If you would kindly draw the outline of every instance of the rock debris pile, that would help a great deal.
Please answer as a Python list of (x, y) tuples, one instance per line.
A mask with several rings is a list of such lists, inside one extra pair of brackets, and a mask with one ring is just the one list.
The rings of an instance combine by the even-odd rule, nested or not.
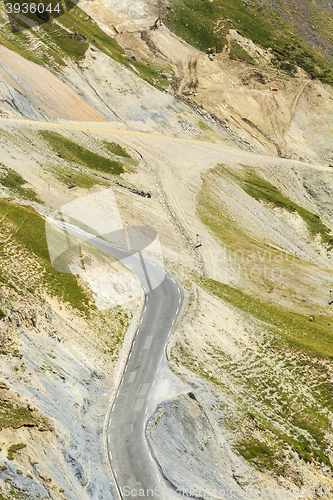
[(201, 134), (200, 130), (193, 124), (190, 122), (186, 120), (183, 120), (179, 122), (183, 132), (187, 137), (191, 137), (195, 135)]
[[(125, 184), (106, 176), (92, 172), (89, 172), (90, 174), (108, 181), (112, 182), (118, 186), (122, 187), (129, 190), (131, 192), (140, 196), (147, 198), (151, 198), (152, 196), (151, 192), (146, 192), (142, 190), (139, 190), (130, 186)], [(84, 172), (88, 172), (87, 169), (83, 169)]]
[(151, 192), (144, 192), (144, 191), (133, 188), (116, 180), (112, 181), (117, 185), (126, 189), (127, 189), (133, 193), (143, 197), (149, 198), (153, 197), (152, 196)]
[(7, 111), (1, 110), (0, 111), (0, 117), (3, 118), (10, 118), (11, 116)]

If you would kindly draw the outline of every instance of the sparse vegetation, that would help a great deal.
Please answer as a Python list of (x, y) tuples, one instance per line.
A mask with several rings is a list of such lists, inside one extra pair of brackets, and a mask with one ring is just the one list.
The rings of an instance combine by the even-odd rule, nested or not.
[(29, 188), (22, 187), (27, 184), (24, 178), (19, 174), (10, 168), (6, 167), (3, 164), (4, 172), (0, 174), (0, 184), (5, 187), (9, 188), (13, 193), (26, 199), (32, 201), (39, 202), (40, 204), (41, 200), (38, 197), (33, 189)]
[[(243, 315), (242, 322), (245, 331), (254, 331), (243, 343), (237, 336), (235, 344), (241, 349), (236, 356), (226, 355), (223, 349), (219, 349), (219, 344), (206, 339), (205, 344), (201, 348), (205, 355), (205, 361), (200, 362), (196, 355), (196, 350), (187, 337), (177, 342), (172, 351), (172, 358), (177, 364), (181, 363), (215, 387), (214, 394), (221, 390), (233, 398), (238, 407), (236, 412), (232, 410), (228, 418), (223, 420), (223, 427), (227, 426), (234, 432), (235, 446), (242, 456), (261, 471), (265, 469), (284, 476), (288, 465), (287, 458), (297, 455), (306, 462), (321, 462), (332, 468), (330, 457), (328, 436), (331, 431), (330, 416), (332, 410), (331, 361), (300, 349), (295, 350), (295, 346), (277, 332), (276, 325), (281, 328), (281, 318), (284, 313), (288, 317), (288, 312), (282, 312), (279, 318), (274, 317), (274, 311), (271, 311), (271, 322), (268, 314), (263, 322), (257, 321), (261, 314), (255, 314), (261, 307), (260, 301), (252, 303), (251, 316)], [(205, 278), (195, 278), (202, 288), (216, 295), (235, 307), (235, 317), (232, 322), (240, 322), (239, 310), (249, 312), (244, 295), (238, 295), (238, 291)], [(229, 289), (230, 293), (228, 300), (216, 290)], [(304, 325), (300, 322), (298, 334), (303, 334)], [(232, 336), (227, 334), (230, 342)], [(209, 366), (213, 372), (209, 374)], [(290, 333), (295, 333), (295, 327)]]
[(333, 334), (331, 326), (331, 318), (323, 315), (318, 318), (315, 323), (309, 321), (309, 317), (301, 314), (292, 312), (282, 307), (265, 303), (237, 289), (205, 277), (200, 277), (197, 282), (206, 290), (248, 314), (263, 322), (270, 331), (286, 340), (290, 346), (303, 350), (309, 354), (325, 358), (325, 357), (333, 359)]
[(52, 174), (60, 181), (67, 185), (75, 184), (75, 186), (86, 189), (89, 189), (93, 186), (97, 184), (101, 184), (106, 186), (110, 186), (110, 181), (107, 180), (88, 172), (79, 171), (78, 169), (72, 169), (69, 174), (68, 168), (52, 167)]
[(116, 142), (112, 142), (104, 141), (103, 143), (106, 148), (113, 154), (117, 156), (122, 157), (128, 159), (132, 159), (131, 155), (128, 153), (126, 149), (121, 146), (117, 143)]
[(320, 234), (323, 242), (328, 244), (331, 249), (333, 246), (333, 235), (329, 234), (331, 230), (323, 224), (319, 216), (303, 208), (282, 194), (277, 188), (267, 181), (252, 172), (248, 172), (246, 179), (242, 183), (244, 190), (251, 196), (257, 200), (261, 200), (266, 201), (275, 206), (283, 208), (291, 212), (297, 212), (305, 221), (310, 231), (313, 235)]
[[(12, 488), (10, 488), (10, 490), (7, 496), (7, 493), (4, 493), (2, 488), (0, 485), (0, 500), (16, 500), (24, 499), (24, 494), (21, 492), (16, 491)], [(9, 482), (6, 480), (9, 478), (6, 478), (5, 482)]]
[(242, 60), (251, 64), (255, 64), (255, 62), (253, 58), (235, 41), (232, 41), (231, 43), (230, 58), (234, 59), (238, 59)]
[(151, 62), (147, 60), (143, 61), (132, 60), (130, 65), (137, 70), (138, 76), (144, 80), (151, 85), (155, 87), (160, 90), (164, 87), (170, 86), (170, 82), (162, 77), (161, 74), (163, 71), (163, 69), (160, 69)]
[[(173, 2), (172, 8), (169, 9), (166, 16), (166, 23), (180, 36), (190, 44), (205, 52), (210, 47), (215, 46), (218, 52), (222, 51), (226, 41), (225, 37), (227, 30), (225, 29), (214, 32), (214, 28), (218, 26), (219, 19), (221, 18), (221, 13), (216, 3), (208, 0), (184, 0)], [(233, 25), (227, 21), (222, 25), (229, 28)]]
[(34, 426), (38, 423), (36, 422), (27, 408), (15, 403), (5, 400), (0, 400), (0, 430), (7, 427), (11, 427), (15, 429), (28, 425), (29, 426)]
[[(241, 34), (264, 48), (271, 48), (274, 56), (275, 65), (288, 72), (297, 64), (314, 77), (324, 82), (333, 84), (333, 73), (330, 59), (325, 52), (312, 46), (299, 31), (291, 14), (297, 13), (307, 22), (308, 20), (297, 4), (291, 1), (284, 9), (285, 16), (279, 15), (272, 5), (261, 5), (245, 3), (240, 0), (217, 0), (213, 2), (206, 0), (173, 0), (172, 7), (167, 10), (166, 23), (180, 36), (190, 44), (204, 51), (215, 45), (219, 52), (227, 44), (226, 36), (230, 28), (238, 30)], [(315, 20), (311, 24), (315, 30), (331, 40), (330, 31), (324, 21), (325, 15), (319, 21), (315, 8), (311, 6), (311, 15)], [(240, 50), (234, 47), (234, 51)]]
[(55, 132), (45, 131), (41, 131), (40, 134), (51, 146), (60, 158), (62, 158), (66, 161), (76, 163), (84, 167), (114, 175), (118, 175), (124, 172), (124, 169), (122, 163), (99, 155), (74, 142)]
[[(37, 276), (38, 285), (52, 294), (57, 296), (62, 300), (69, 303), (74, 307), (82, 311), (87, 310), (90, 299), (78, 284), (75, 276), (70, 273), (59, 272), (54, 269), (50, 260), (46, 238), (45, 229), (45, 221), (32, 207), (16, 205), (2, 199), (0, 201), (0, 215), (5, 218), (4, 226), (11, 225), (12, 236), (11, 241), (23, 247), (36, 257), (41, 267), (41, 273), (40, 280)], [(5, 273), (4, 268), (1, 273)]]
[(18, 451), (23, 449), (28, 445), (21, 443), (17, 444), (16, 444), (9, 447), (7, 453), (7, 457), (9, 460), (13, 460), (14, 458), (14, 454)]
[[(105, 349), (102, 349), (104, 353), (111, 356), (113, 360), (115, 360), (120, 349), (124, 338), (125, 333), (130, 323), (131, 317), (127, 313), (122, 311), (118, 306), (110, 313), (114, 318), (114, 325), (115, 326), (111, 327), (112, 335), (108, 335), (106, 340), (103, 341), (105, 345)], [(110, 326), (108, 326), (108, 331), (110, 331)]]
[[(162, 78), (163, 69), (154, 66), (151, 62), (131, 60), (125, 56), (125, 52), (115, 39), (106, 34), (90, 16), (69, 0), (65, 0), (66, 8), (63, 14), (55, 20), (44, 22), (34, 14), (26, 14), (37, 24), (38, 28), (32, 28), (22, 20), (22, 16), (17, 17), (14, 13), (11, 17), (12, 23), (4, 26), (0, 34), (0, 43), (21, 55), (25, 58), (41, 65), (50, 65), (58, 69), (66, 66), (66, 57), (79, 62), (84, 56), (90, 43), (108, 56), (132, 70), (142, 79), (160, 89), (164, 86), (168, 86), (170, 82)], [(43, 48), (39, 51), (34, 49), (36, 43), (43, 43)], [(31, 44), (31, 37), (35, 37), (35, 43)], [(12, 31), (12, 26), (16, 26), (16, 30)], [(29, 30), (29, 36), (25, 33)]]
[(243, 457), (250, 462), (256, 466), (260, 469), (265, 469), (272, 470), (274, 467), (274, 452), (271, 447), (264, 443), (263, 443), (256, 439), (246, 440), (238, 444), (236, 448)]

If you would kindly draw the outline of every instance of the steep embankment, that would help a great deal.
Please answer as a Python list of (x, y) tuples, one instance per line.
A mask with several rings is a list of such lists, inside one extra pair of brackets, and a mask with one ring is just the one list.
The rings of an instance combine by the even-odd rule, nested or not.
[[(202, 189), (197, 199), (198, 215), (209, 230), (208, 234), (196, 223), (208, 276), (213, 275), (215, 279), (197, 278), (181, 269), (186, 286), (193, 282), (191, 301), (174, 341), (171, 356), (174, 370), (187, 382), (192, 384), (192, 396), (177, 398), (159, 406), (151, 421), (150, 434), (151, 445), (166, 477), (176, 487), (200, 497), (199, 491), (212, 492), (210, 496), (235, 489), (241, 494), (250, 489), (260, 497), (262, 487), (269, 488), (273, 497), (282, 488), (285, 495), (290, 488), (296, 493), (302, 485), (304, 498), (310, 498), (314, 490), (319, 494), (332, 488), (333, 480), (331, 380), (332, 376), (332, 311), (329, 303), (332, 278), (332, 220), (329, 206), (325, 204), (325, 192), (331, 192), (332, 174), (328, 169), (316, 169), (292, 162), (267, 162), (255, 158), (251, 167), (236, 163), (234, 158), (210, 171), (204, 176)], [(167, 193), (185, 200), (185, 191), (190, 188), (193, 194), (196, 184), (194, 180), (186, 186), (174, 178), (175, 185)], [(189, 203), (181, 217), (185, 229), (194, 225), (195, 216)], [(235, 450), (255, 468), (250, 468), (234, 454)], [(178, 473), (182, 466), (186, 477)]]
[[(12, 413), (0, 433), (4, 469), (0, 479), (14, 479), (13, 487), (58, 498), (63, 487), (68, 498), (93, 498), (97, 487), (104, 498), (112, 497), (105, 460), (101, 453), (101, 417), (106, 405), (105, 388), (112, 386), (111, 375), (124, 330), (136, 304), (129, 311), (114, 309), (103, 315), (94, 306), (110, 307), (112, 301), (105, 291), (114, 284), (113, 300), (130, 280), (124, 270), (112, 268), (113, 280), (102, 283), (107, 263), (89, 274), (81, 270), (97, 257), (75, 241), (74, 271), (81, 268), (80, 279), (56, 274), (49, 262), (42, 230), (35, 236), (41, 220), (29, 207), (32, 203), (43, 215), (89, 193), (113, 186), (124, 224), (148, 224), (159, 232), (165, 258), (187, 288), (189, 305), (171, 351), (173, 369), (193, 387), (192, 394), (163, 403), (152, 418), (149, 430), (151, 447), (168, 482), (186, 489), (239, 488), (243, 496), (248, 486), (260, 495), (260, 487), (304, 487), (302, 496), (309, 497), (332, 485), (332, 314), (328, 304), (332, 275), (332, 172), (326, 165), (332, 162), (331, 132), (332, 104), (330, 36), (321, 20), (328, 4), (286, 3), (283, 12), (276, 1), (268, 5), (187, 0), (164, 6), (157, 13), (151, 1), (82, 5), (84, 11), (75, 6), (51, 24), (19, 17), (4, 25), (0, 37), (7, 48), (2, 50), (3, 109), (13, 115), (49, 120), (53, 117), (117, 121), (122, 127), (165, 134), (161, 136), (111, 135), (105, 123), (80, 132), (73, 130), (58, 134), (2, 123), (2, 267), (1, 324), (7, 370), (3, 370), (2, 400)], [(155, 31), (148, 28), (160, 12), (171, 28), (196, 48), (191, 47), (163, 25)], [(34, 78), (30, 60), (39, 65), (35, 72), (52, 85), (52, 92)], [(167, 139), (166, 134), (198, 139), (192, 143)], [(67, 109), (57, 107), (52, 94), (66, 98)], [(115, 141), (136, 151), (136, 163)], [(310, 21), (317, 48), (309, 47)], [(215, 57), (204, 53), (213, 44), (219, 49)], [(221, 147), (221, 136), (238, 148)], [(205, 268), (207, 276), (200, 278), (191, 271)], [(14, 392), (21, 393), (28, 403), (14, 399)], [(30, 418), (17, 426), (15, 415)], [(58, 393), (63, 395), (63, 402), (55, 406)], [(7, 57), (10, 48), (21, 56)], [(43, 453), (51, 442), (53, 454)], [(23, 205), (3, 200), (13, 197)], [(69, 414), (76, 428), (63, 416)], [(15, 450), (11, 445), (28, 444)], [(79, 115), (76, 104), (86, 112)], [(201, 141), (209, 138), (218, 144)]]
[(24, 117), (36, 120), (74, 120), (95, 122), (110, 121), (119, 123), (121, 127), (130, 127), (136, 129), (155, 130), (161, 133), (182, 134), (181, 123), (195, 118), (188, 108), (171, 96), (154, 89), (168, 85), (168, 75), (172, 75), (172, 68), (166, 63), (156, 67), (148, 61), (136, 61), (126, 56), (124, 51), (113, 38), (100, 29), (94, 20), (77, 6), (71, 5), (60, 18), (44, 23), (34, 15), (8, 16), (4, 10), (4, 6), (0, 6), (0, 17), (3, 23), (0, 40), (3, 45), (0, 55), (1, 112), (3, 116)]
[[(8, 485), (7, 491), (24, 492), (24, 498), (35, 498), (38, 493), (45, 498), (61, 499), (65, 497), (69, 499), (102, 497), (113, 498), (103, 441), (103, 425), (111, 390), (115, 364), (124, 334), (129, 324), (135, 306), (122, 308), (115, 302), (113, 293), (109, 294), (93, 268), (101, 266), (106, 274), (125, 278), (121, 287), (119, 279), (107, 282), (107, 286), (115, 291), (128, 288), (132, 279), (123, 268), (111, 263), (94, 251), (82, 245), (88, 276), (82, 280), (73, 275), (55, 271), (50, 264), (45, 236), (45, 221), (31, 207), (2, 199), (0, 203), (2, 225), (1, 236), (1, 319), (0, 323), (2, 391), (0, 400), (1, 486)], [(73, 240), (72, 256), (67, 258), (78, 273), (81, 259), (77, 243)], [(84, 282), (88, 281), (90, 272), (95, 300)], [(106, 313), (98, 311), (96, 304), (103, 309), (108, 308)]]
[[(161, 132), (178, 133), (173, 123), (181, 113), (190, 126), (183, 127), (183, 132), (190, 133), (193, 125), (209, 132), (212, 128), (221, 136), (244, 149), (308, 161), (316, 159), (331, 164), (333, 160), (329, 137), (333, 111), (331, 87), (324, 82), (330, 82), (330, 39), (322, 25), (326, 4), (316, 10), (309, 4), (302, 7), (291, 6), (280, 19), (277, 6), (249, 6), (239, 1), (231, 7), (228, 2), (178, 2), (168, 7), (161, 3), (160, 12), (169, 27), (195, 47), (190, 46), (163, 25), (155, 30), (148, 29), (156, 14), (151, 2), (147, 1), (134, 8), (131, 2), (97, 8), (85, 2), (69, 9), (56, 20), (44, 23), (35, 16), (9, 16), (10, 23), (5, 24), (0, 41), (26, 58), (50, 68), (55, 75), (43, 74), (43, 79), (51, 84), (44, 87), (37, 75), (43, 70), (22, 64), (18, 72), (17, 56), (10, 65), (7, 57), (2, 58), (2, 93), (3, 111), (36, 119), (53, 119), (106, 120), (124, 123), (132, 128), (152, 128)], [(291, 16), (310, 24), (327, 43), (313, 48), (305, 35), (295, 29), (291, 36)], [(169, 95), (173, 93), (193, 108), (198, 117), (189, 119), (188, 111)], [(213, 57), (204, 53), (211, 45), (216, 45), (219, 53)], [(56, 106), (54, 96), (62, 98), (64, 106)], [(165, 93), (155, 91), (141, 80), (147, 81)], [(54, 75), (68, 86), (55, 82)], [(0, 14), (5, 22), (7, 16), (2, 9)], [(270, 87), (279, 88), (279, 92), (271, 92)]]
[[(248, 7), (241, 2), (231, 6), (228, 2), (192, 2), (176, 2), (168, 7), (159, 7), (168, 28), (164, 25), (155, 30), (150, 30), (144, 16), (139, 13), (134, 17), (121, 11), (123, 23), (117, 26), (115, 38), (124, 49), (127, 56), (140, 61), (145, 61), (157, 68), (169, 63), (170, 70), (164, 69), (165, 85), (170, 81), (169, 89), (180, 97), (198, 113), (203, 124), (216, 127), (242, 148), (303, 160), (317, 159), (329, 163), (333, 161), (330, 139), (330, 124), (332, 120), (332, 89), (330, 85), (331, 55), (315, 50), (297, 29), (290, 35), (290, 23), (286, 17), (281, 20), (273, 7)], [(218, 51), (217, 56), (208, 56), (205, 51), (214, 44)], [(167, 28), (172, 29), (194, 47), (188, 45)], [(272, 92), (269, 88), (278, 88), (279, 92)], [(318, 31), (323, 28), (318, 20)], [(300, 17), (299, 9), (295, 7), (295, 11)], [(102, 12), (98, 19), (103, 22)], [(145, 8), (152, 7), (148, 1)], [(320, 16), (324, 15), (325, 7)]]
[[(44, 152), (35, 151), (40, 161), (28, 169), (29, 144), (18, 140), (17, 134), (3, 134), (3, 160), (9, 160), (5, 150), (8, 146), (12, 165), (21, 165), (21, 171), (32, 181), (28, 186), (24, 178), (3, 163), (0, 169), (1, 191), (0, 210), (1, 214), (0, 313), (0, 429), (1, 491), (6, 497), (35, 498), (41, 494), (43, 498), (62, 499), (112, 498), (112, 485), (104, 452), (103, 429), (110, 394), (113, 389), (116, 363), (125, 332), (138, 305), (141, 289), (132, 275), (123, 267), (73, 237), (70, 242), (71, 250), (62, 263), (70, 266), (74, 273), (58, 272), (51, 264), (49, 254), (50, 248), (56, 251), (61, 240), (61, 234), (45, 234), (45, 219), (41, 214), (50, 214), (50, 210), (35, 193), (34, 187), (44, 196), (47, 191), (47, 180), (42, 190), (40, 184)], [(103, 157), (73, 143), (62, 141), (55, 135), (45, 135), (43, 145), (53, 160), (50, 142), (65, 159), (78, 162), (83, 170), (84, 160), (105, 169), (112, 175), (133, 167), (134, 163), (127, 151), (115, 143), (110, 144)], [(53, 177), (50, 205), (66, 202), (68, 176), (58, 172), (58, 181)], [(90, 187), (102, 178), (77, 171), (75, 179), (78, 185)], [(25, 159), (16, 156), (20, 150)], [(121, 307), (126, 301), (131, 303)]]

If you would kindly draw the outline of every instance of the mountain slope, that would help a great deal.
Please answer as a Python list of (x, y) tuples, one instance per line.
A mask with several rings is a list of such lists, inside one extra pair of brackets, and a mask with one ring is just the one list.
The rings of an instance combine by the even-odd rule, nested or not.
[[(333, 51), (332, 7), (328, 1), (323, 0), (319, 2), (289, 0), (285, 2), (260, 0), (251, 0), (244, 2), (240, 0), (215, 0), (211, 2), (207, 0), (175, 0), (170, 7), (166, 7), (166, 18), (169, 25), (188, 42), (203, 50), (214, 45), (221, 52), (227, 41), (227, 36), (229, 29), (236, 29), (244, 36), (251, 39), (255, 43), (272, 51), (274, 65), (293, 73), (296, 69), (295, 65), (299, 66), (313, 76), (327, 83), (333, 83), (332, 61)], [(238, 56), (242, 57), (239, 51)]]

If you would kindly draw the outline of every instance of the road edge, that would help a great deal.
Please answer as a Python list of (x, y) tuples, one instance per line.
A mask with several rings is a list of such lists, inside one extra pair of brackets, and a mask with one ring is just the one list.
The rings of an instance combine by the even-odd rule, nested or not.
[(105, 416), (103, 428), (103, 440), (104, 450), (111, 474), (120, 499), (122, 498), (116, 479), (114, 476), (112, 469), (108, 452), (107, 435), (107, 428), (110, 417), (110, 413), (123, 376), (128, 357), (135, 337), (145, 302), (146, 301), (144, 292), (141, 297), (140, 303), (137, 311), (133, 317), (127, 330), (125, 336), (120, 352), (117, 364), (114, 373), (114, 386), (110, 396), (108, 407)]

